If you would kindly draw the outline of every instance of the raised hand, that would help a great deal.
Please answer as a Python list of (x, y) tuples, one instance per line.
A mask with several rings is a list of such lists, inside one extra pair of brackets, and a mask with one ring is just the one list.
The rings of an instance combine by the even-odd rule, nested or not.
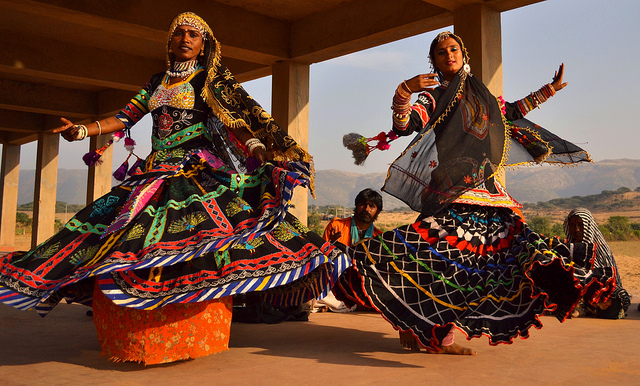
[(403, 83), (403, 87), (407, 92), (416, 93), (424, 91), (435, 88), (440, 84), (437, 79), (438, 75), (434, 73), (427, 74), (423, 74), (417, 75), (412, 78), (407, 80)]
[(563, 83), (564, 63), (562, 63), (559, 67), (559, 68), (555, 73), (552, 81), (551, 84), (556, 92), (562, 89), (568, 85), (567, 81)]

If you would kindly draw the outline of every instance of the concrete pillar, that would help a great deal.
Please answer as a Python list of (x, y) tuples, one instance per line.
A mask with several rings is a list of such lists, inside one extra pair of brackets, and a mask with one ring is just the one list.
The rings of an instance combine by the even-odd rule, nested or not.
[(462, 38), (470, 57), (470, 64), (473, 74), (479, 77), (492, 93), (497, 96), (502, 95), (503, 78), (502, 73), (501, 17), (499, 12), (486, 5), (476, 4), (459, 8), (454, 11), (454, 33)]
[(19, 171), (20, 161), (20, 151), (21, 147), (17, 145), (4, 144), (2, 148), (2, 158), (0, 168), (0, 252), (5, 251), (13, 251), (15, 242), (15, 234), (16, 216), (18, 197)]
[[(292, 61), (283, 61), (274, 64), (272, 74), (272, 115), (278, 124), (304, 149), (308, 151), (309, 125), (309, 81), (310, 65)], [(307, 224), (308, 193), (306, 189), (295, 189), (293, 200), (294, 208), (289, 211), (301, 220), (302, 224)]]
[(39, 133), (38, 138), (37, 158), (36, 165), (32, 236), (32, 249), (52, 236), (54, 232), (57, 179), (59, 144), (60, 134), (43, 133)]
[[(454, 33), (462, 38), (469, 55), (472, 73), (480, 79), (495, 96), (503, 95), (502, 53), (501, 36), (501, 13), (484, 4), (475, 4), (470, 6), (460, 7), (454, 11)], [(501, 182), (506, 185), (504, 169), (498, 177)]]
[[(88, 168), (87, 194), (86, 201), (87, 205), (107, 193), (111, 190), (112, 182), (113, 150), (113, 144), (104, 152), (101, 158), (102, 162), (93, 166)], [(90, 152), (105, 145), (111, 139), (111, 134), (107, 134), (90, 138)]]

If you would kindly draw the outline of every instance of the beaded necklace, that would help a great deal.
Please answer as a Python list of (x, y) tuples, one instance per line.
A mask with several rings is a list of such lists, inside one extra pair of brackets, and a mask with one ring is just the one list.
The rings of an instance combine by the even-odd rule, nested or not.
[(185, 78), (194, 73), (198, 67), (198, 61), (195, 59), (185, 62), (179, 62), (175, 61), (173, 64), (172, 69), (168, 69), (165, 73), (171, 77)]

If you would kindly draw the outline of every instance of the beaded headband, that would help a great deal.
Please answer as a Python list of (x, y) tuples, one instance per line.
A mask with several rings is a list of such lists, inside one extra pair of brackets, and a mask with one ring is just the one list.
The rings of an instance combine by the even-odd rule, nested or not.
[(170, 53), (171, 42), (175, 31), (177, 27), (186, 25), (195, 28), (201, 35), (203, 43), (203, 52), (200, 52), (205, 56), (203, 65), (208, 68), (215, 68), (219, 63), (221, 54), (220, 53), (220, 46), (207, 23), (200, 17), (194, 13), (190, 12), (185, 12), (176, 16), (171, 22), (167, 39), (167, 54), (166, 61), (167, 69), (171, 69), (172, 65), (172, 57)]
[(203, 41), (206, 40), (206, 34), (207, 26), (205, 28), (206, 22), (198, 16), (190, 12), (186, 12), (179, 15), (173, 20), (169, 33), (169, 41), (178, 26), (189, 26), (195, 28), (199, 32), (202, 37)]

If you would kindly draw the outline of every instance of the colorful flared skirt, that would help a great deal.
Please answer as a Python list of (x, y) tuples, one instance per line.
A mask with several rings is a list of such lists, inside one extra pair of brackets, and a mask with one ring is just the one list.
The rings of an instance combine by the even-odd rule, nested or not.
[(78, 213), (54, 236), (29, 252), (16, 252), (0, 258), (0, 301), (23, 310), (34, 308), (44, 315), (61, 300), (91, 305), (93, 278), (97, 279), (102, 293), (117, 305), (146, 310), (156, 309), (170, 304), (202, 302), (241, 293), (260, 292), (265, 300), (279, 306), (294, 306), (326, 294), (350, 262), (346, 255), (314, 233), (288, 212), (294, 187), (308, 183), (308, 165), (294, 162), (267, 163), (251, 174), (237, 174), (206, 149), (171, 149), (156, 151), (147, 158), (142, 168), (130, 178)]
[(518, 336), (526, 339), (530, 327), (542, 328), (539, 315), (550, 312), (563, 322), (582, 297), (592, 302), (608, 297), (613, 290), (614, 282), (611, 269), (597, 270), (593, 268), (594, 246), (590, 244), (563, 244), (554, 239), (544, 239), (530, 229), (522, 219), (510, 209), (457, 204), (453, 204), (438, 215), (386, 232), (374, 238), (366, 240), (347, 250), (353, 261), (357, 275), (342, 275), (338, 287), (344, 290), (340, 296), (357, 302), (364, 297), (397, 329), (412, 332), (424, 347), (438, 347), (445, 332), (453, 325), (466, 334), (468, 339), (487, 335), (491, 344), (510, 343)]

